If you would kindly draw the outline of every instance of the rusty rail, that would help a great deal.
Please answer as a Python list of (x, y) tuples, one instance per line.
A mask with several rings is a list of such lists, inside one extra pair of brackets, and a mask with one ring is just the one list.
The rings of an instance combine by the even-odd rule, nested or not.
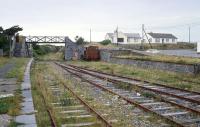
[(73, 91), (72, 89), (68, 87), (63, 83), (62, 86), (63, 84), (64, 88), (68, 89), (68, 91), (70, 91), (77, 99), (91, 111), (92, 111), (97, 117), (98, 118), (102, 121), (103, 121), (106, 126), (107, 127), (112, 127), (112, 125), (103, 117), (97, 112), (94, 110), (96, 109), (94, 109), (80, 97), (74, 92)]
[[(161, 96), (161, 101), (166, 102), (179, 107), (185, 109), (194, 113), (200, 115), (200, 111), (192, 108), (187, 107), (183, 105), (181, 105), (177, 103), (170, 101), (167, 100), (162, 97)], [(96, 77), (100, 79), (107, 79), (105, 80), (109, 81), (113, 83), (117, 83), (115, 84), (119, 83), (119, 82), (112, 79), (105, 78), (100, 76), (95, 75), (81, 70), (79, 70), (79, 71), (92, 76)], [(70, 68), (69, 68), (65, 66), (62, 67), (64, 67), (72, 70), (77, 71), (77, 70)], [(60, 66), (62, 66), (61, 64)]]
[[(121, 82), (126, 83), (132, 85), (134, 85), (140, 88), (151, 91), (158, 93), (163, 94), (174, 97), (188, 101), (191, 101), (189, 102), (200, 104), (200, 101), (199, 100), (191, 99), (193, 98), (188, 98), (174, 94), (173, 94), (166, 92), (154, 89), (149, 88), (139, 85), (129, 83), (113, 79), (109, 78), (105, 77), (107, 78), (104, 78), (105, 79), (109, 80), (111, 82)], [(163, 87), (172, 89), (177, 90), (184, 92), (192, 93), (195, 94), (200, 95), (200, 93), (198, 92), (186, 90), (174, 87), (172, 87), (156, 83), (154, 83), (151, 85), (161, 86)], [(140, 80), (131, 78), (122, 76), (114, 75), (101, 72), (97, 71), (94, 71), (89, 69), (85, 69), (86, 70), (91, 71), (102, 74), (109, 75), (115, 77), (117, 77), (126, 79), (131, 80), (143, 82)], [(83, 69), (83, 70), (80, 71), (82, 71), (85, 73), (87, 73), (93, 76), (95, 76), (99, 78), (103, 78), (104, 77), (98, 76), (85, 71), (83, 71), (84, 70), (84, 69), (80, 67), (79, 67), (72, 65), (68, 65), (74, 68), (79, 69), (79, 68)], [(149, 83), (151, 82), (145, 81), (144, 81), (145, 83)]]
[[(103, 74), (116, 77), (123, 78), (125, 79), (137, 81), (146, 83), (150, 83), (150, 84), (164, 87), (173, 89), (182, 91), (187, 92), (194, 93), (195, 94), (199, 94), (200, 96), (200, 92), (188, 90), (183, 89), (175, 87), (165, 85), (160, 83), (152, 82), (151, 82), (147, 80), (143, 80), (136, 78), (127, 77), (119, 75), (111, 74), (100, 71), (89, 69), (82, 67), (69, 64), (68, 65), (75, 68), (82, 69), (89, 71)], [(184, 80), (182, 81), (186, 81), (188, 80)], [(188, 82), (190, 82), (189, 80)]]
[[(172, 119), (168, 117), (166, 117), (148, 108), (147, 108), (136, 102), (121, 95), (120, 95), (117, 93), (110, 90), (105, 87), (102, 86), (102, 85), (94, 83), (95, 82), (91, 82), (91, 81), (84, 78), (78, 74), (73, 72), (68, 69), (70, 68), (67, 68), (64, 66), (60, 64), (56, 63), (58, 65), (63, 68), (70, 73), (80, 78), (94, 86), (99, 88), (110, 93), (114, 95), (116, 95), (121, 98), (127, 102), (136, 106), (147, 112), (148, 112), (152, 113), (168, 121), (169, 122), (174, 124), (179, 127), (184, 127), (184, 125), (176, 121), (175, 121)], [(78, 71), (77, 69), (76, 72)]]

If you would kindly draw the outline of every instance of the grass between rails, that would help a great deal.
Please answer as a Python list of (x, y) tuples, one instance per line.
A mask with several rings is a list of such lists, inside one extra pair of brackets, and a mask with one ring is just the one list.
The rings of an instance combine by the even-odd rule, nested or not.
[(200, 63), (200, 59), (198, 58), (191, 58), (185, 57), (169, 56), (160, 55), (148, 56), (144, 56), (128, 55), (124, 55), (120, 56), (114, 56), (117, 58), (130, 59), (137, 60), (148, 61), (163, 62), (171, 63), (182, 64), (198, 64)]
[(196, 91), (200, 91), (200, 84), (198, 83), (191, 83), (183, 81), (183, 80), (187, 80), (191, 81), (199, 82), (200, 78), (200, 76), (198, 75), (196, 76), (187, 74), (183, 74), (171, 72), (164, 71), (160, 70), (150, 69), (145, 69), (132, 66), (122, 65), (108, 63), (102, 62), (94, 62), (76, 61), (71, 61), (73, 62), (68, 62), (66, 63), (80, 66), (87, 68), (96, 70), (108, 73), (120, 75), (129, 77), (136, 78), (143, 80), (147, 80), (151, 82), (156, 82), (165, 84), (171, 86), (177, 87), (179, 88), (192, 90)]
[[(99, 112), (103, 113), (105, 111), (101, 110), (104, 106), (106, 112), (104, 113), (113, 114), (110, 116), (108, 116), (108, 119), (112, 119), (112, 118), (120, 120), (116, 123), (115, 122), (113, 126), (121, 126), (119, 127), (128, 126), (126, 127), (131, 126), (133, 125), (129, 123), (131, 121), (132, 124), (133, 120), (132, 122), (133, 118), (135, 120), (143, 121), (144, 123), (149, 124), (148, 122), (150, 122), (156, 125), (157, 124), (163, 123), (163, 122), (158, 116), (151, 114), (149, 114), (146, 116), (150, 115), (147, 119), (144, 115), (139, 115), (135, 116), (132, 114), (131, 113), (135, 107), (130, 107), (131, 109), (131, 111), (129, 111), (130, 109), (126, 107), (126, 111), (121, 110), (121, 106), (120, 105), (123, 104), (125, 102), (122, 100), (117, 100), (115, 103), (114, 100), (115, 96), (105, 93), (101, 97), (97, 98), (92, 96), (95, 96), (89, 93), (92, 93), (89, 88), (85, 86), (81, 83), (79, 87), (79, 85), (74, 86), (76, 90), (80, 95), (84, 95), (86, 100), (88, 100), (91, 106), (95, 107), (95, 109), (101, 108), (100, 109), (101, 111)], [(110, 99), (112, 100), (112, 104), (114, 104), (114, 106), (111, 105), (107, 107), (100, 101), (103, 97), (107, 97), (105, 98)], [(79, 84), (78, 81), (79, 80), (71, 80), (74, 78), (70, 77), (67, 77), (69, 78), (65, 79), (72, 83), (69, 83), (68, 82), (68, 86), (70, 84)], [(58, 76), (61, 74), (57, 72), (57, 73), (56, 77), (57, 75), (60, 79), (62, 76)], [(124, 116), (125, 111), (126, 113), (127, 112), (130, 114)], [(125, 84), (120, 85), (124, 88), (124, 87)], [(120, 109), (117, 109), (117, 108), (119, 105), (120, 107)], [(64, 79), (61, 79), (61, 83), (63, 80)], [(126, 88), (128, 89), (128, 86), (125, 87)], [(129, 118), (125, 118), (128, 116), (129, 116)], [(108, 103), (108, 102), (109, 101), (105, 102)], [(105, 117), (107, 117), (106, 115)], [(74, 83), (75, 82), (77, 83)], [(115, 112), (112, 112), (113, 111)]]
[[(53, 85), (60, 87), (62, 86), (61, 90), (65, 90), (64, 89), (63, 85), (60, 85), (61, 82), (55, 73), (54, 74), (55, 69), (50, 67), (49, 66), (48, 64), (37, 62), (35, 66), (33, 66), (31, 75), (32, 87), (33, 98), (35, 107), (37, 111), (36, 116), (37, 123), (38, 127), (50, 126), (50, 117), (48, 116), (47, 109), (49, 109), (52, 111), (53, 117), (55, 120), (57, 124), (57, 126), (61, 126), (61, 124), (79, 122), (88, 121), (92, 121), (96, 119), (92, 118), (79, 118), (81, 119), (76, 118), (64, 119), (64, 116), (58, 113), (55, 108), (51, 103), (55, 103), (59, 102), (62, 104), (59, 106), (62, 106), (66, 108), (65, 106), (73, 106), (74, 104), (74, 102), (70, 99), (72, 95), (71, 95), (68, 93), (65, 94), (58, 98), (54, 95), (52, 94), (51, 90), (48, 89), (50, 84)], [(44, 97), (45, 100), (47, 105), (44, 105), (44, 101), (42, 98)], [(46, 70), (45, 72), (42, 70)]]
[(43, 77), (45, 74), (44, 70), (48, 71), (46, 66), (43, 64), (36, 64), (38, 63), (34, 64), (31, 73), (31, 77), (32, 91), (33, 99), (35, 110), (37, 110), (36, 114), (36, 118), (37, 124), (38, 127), (51, 126), (51, 121), (49, 115), (47, 111), (47, 108), (51, 108), (47, 106), (49, 105), (45, 105), (45, 103), (43, 97), (45, 97), (46, 100), (49, 100), (48, 96), (47, 96), (43, 96), (47, 94), (45, 88), (44, 89), (45, 83)]
[[(102, 108), (103, 104), (98, 100), (94, 101), (94, 100), (93, 96), (92, 96), (87, 93), (90, 93), (86, 88), (81, 85), (77, 86), (78, 83), (77, 80), (72, 80), (72, 76), (67, 78), (62, 74), (62, 71), (57, 71), (60, 69), (56, 69), (55, 66), (49, 66), (47, 63), (46, 66), (44, 62), (39, 64), (36, 63), (36, 66), (33, 66), (31, 75), (32, 83), (32, 90), (34, 102), (37, 111), (36, 116), (38, 127), (49, 126), (50, 120), (46, 111), (46, 107), (41, 98), (43, 97), (40, 95), (44, 94), (47, 101), (48, 105), (50, 109), (54, 110), (54, 109), (50, 103), (55, 102), (57, 102), (48, 91), (47, 89), (49, 84), (57, 84), (61, 86), (63, 86), (60, 84), (64, 84), (67, 85), (75, 90), (77, 94), (81, 95), (83, 97), (82, 95), (84, 95), (84, 100), (86, 100), (96, 109), (98, 106)], [(69, 123), (90, 121), (97, 120), (92, 118), (87, 119), (85, 118), (81, 119), (77, 119), (73, 118), (68, 120), (60, 118), (60, 117), (64, 117), (59, 114), (55, 113), (53, 114), (56, 119), (58, 123)], [(120, 127), (124, 126), (128, 126), (126, 122), (125, 116), (121, 114), (112, 114), (112, 110), (117, 111), (112, 108), (110, 108), (108, 112), (108, 109), (104, 110), (113, 116), (109, 116), (109, 117), (114, 118), (118, 117), (123, 118), (119, 115), (122, 115), (124, 119), (120, 123), (117, 123), (116, 127), (120, 126)], [(65, 99), (70, 95), (65, 94), (67, 95), (63, 95), (63, 98), (60, 98), (60, 99), (62, 103), (63, 101), (62, 106), (70, 105), (73, 105), (73, 102), (70, 102)], [(153, 122), (153, 123), (158, 121), (155, 116), (152, 116), (151, 120), (149, 117), (149, 121)], [(139, 121), (142, 121), (147, 118), (140, 117)], [(112, 96), (110, 98), (112, 101)], [(96, 124), (95, 127), (97, 127)], [(109, 107), (104, 107), (107, 108)], [(133, 118), (135, 117), (130, 117)]]

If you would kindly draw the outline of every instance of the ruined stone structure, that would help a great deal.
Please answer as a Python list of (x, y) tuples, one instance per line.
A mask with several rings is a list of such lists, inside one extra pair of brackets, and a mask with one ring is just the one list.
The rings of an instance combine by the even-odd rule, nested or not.
[(71, 41), (72, 42), (66, 41), (65, 46), (65, 60), (78, 60), (83, 58), (84, 51), (84, 47), (82, 46), (80, 46), (75, 43)]
[(14, 40), (14, 46), (15, 44), (13, 52), (13, 56), (18, 57), (27, 57), (32, 55), (28, 52), (31, 52), (29, 48), (30, 46), (29, 47), (27, 43), (26, 45), (26, 38), (23, 36), (17, 36), (19, 37), (15, 37), (17, 38), (15, 42)]

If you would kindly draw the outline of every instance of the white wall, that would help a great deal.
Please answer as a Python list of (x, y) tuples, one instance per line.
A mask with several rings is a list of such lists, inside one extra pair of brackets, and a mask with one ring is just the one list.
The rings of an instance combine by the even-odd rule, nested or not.
[[(127, 44), (127, 38), (122, 32), (118, 32), (118, 36), (117, 33), (114, 33), (114, 36), (112, 40), (111, 38), (112, 43), (117, 43), (117, 37), (119, 38), (123, 38), (124, 40), (124, 42), (118, 42), (120, 44)], [(109, 38), (109, 40), (110, 40), (110, 39)]]
[(119, 38), (123, 38), (125, 40), (122, 42), (118, 42), (120, 44), (136, 44), (141, 43), (141, 39), (130, 38), (128, 39), (126, 35), (124, 33), (120, 32), (118, 32), (118, 36), (117, 33), (114, 33), (114, 37), (112, 38), (107, 34), (106, 33), (105, 39), (111, 40), (112, 43), (117, 43), (117, 37)]
[(127, 43), (130, 44), (136, 44), (141, 43), (141, 39), (130, 38)]
[[(170, 40), (167, 42), (167, 38), (159, 38), (159, 40), (161, 41), (157, 42), (155, 38), (152, 38), (149, 34), (148, 36), (147, 34), (148, 38), (152, 40), (151, 43), (158, 43), (162, 43), (162, 39), (164, 39), (164, 43), (167, 44), (176, 44), (177, 43), (177, 39), (176, 38), (174, 42), (173, 43), (172, 39), (168, 39)], [(145, 39), (145, 42), (148, 43), (147, 39)]]

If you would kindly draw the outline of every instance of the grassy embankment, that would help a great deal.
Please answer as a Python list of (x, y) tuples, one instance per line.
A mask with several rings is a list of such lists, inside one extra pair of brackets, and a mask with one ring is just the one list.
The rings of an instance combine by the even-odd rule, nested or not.
[(128, 55), (122, 55), (120, 56), (114, 56), (117, 58), (129, 59), (138, 60), (149, 61), (164, 62), (170, 63), (185, 64), (196, 64), (200, 63), (200, 59), (196, 58), (183, 57), (171, 56), (158, 55), (150, 56), (144, 56)]
[[(17, 82), (17, 84), (16, 84), (18, 88), (15, 92), (13, 97), (11, 97), (0, 99), (0, 114), (7, 114), (13, 116), (19, 115), (20, 113), (21, 107), (20, 103), (22, 102), (22, 98), (21, 94), (20, 85), (23, 80), (23, 79), (25, 68), (29, 59), (25, 58), (0, 58), (0, 62), (2, 66), (6, 64), (4, 63), (10, 62), (14, 63), (14, 67), (7, 73), (6, 78), (16, 78)], [(16, 123), (12, 121), (10, 126), (17, 126), (17, 123)]]
[(182, 80), (187, 80), (195, 82), (199, 82), (200, 78), (200, 76), (196, 76), (187, 74), (183, 74), (171, 72), (164, 71), (160, 70), (150, 69), (145, 69), (132, 66), (122, 65), (108, 63), (102, 62), (83, 62), (73, 61), (71, 62), (67, 62), (70, 64), (76, 65), (88, 68), (93, 69), (104, 72), (114, 74), (130, 77), (137, 78), (143, 80), (147, 80), (151, 82), (156, 82), (163, 83), (167, 85), (176, 87), (184, 89), (187, 89), (196, 91), (200, 91), (200, 83), (190, 83)]

